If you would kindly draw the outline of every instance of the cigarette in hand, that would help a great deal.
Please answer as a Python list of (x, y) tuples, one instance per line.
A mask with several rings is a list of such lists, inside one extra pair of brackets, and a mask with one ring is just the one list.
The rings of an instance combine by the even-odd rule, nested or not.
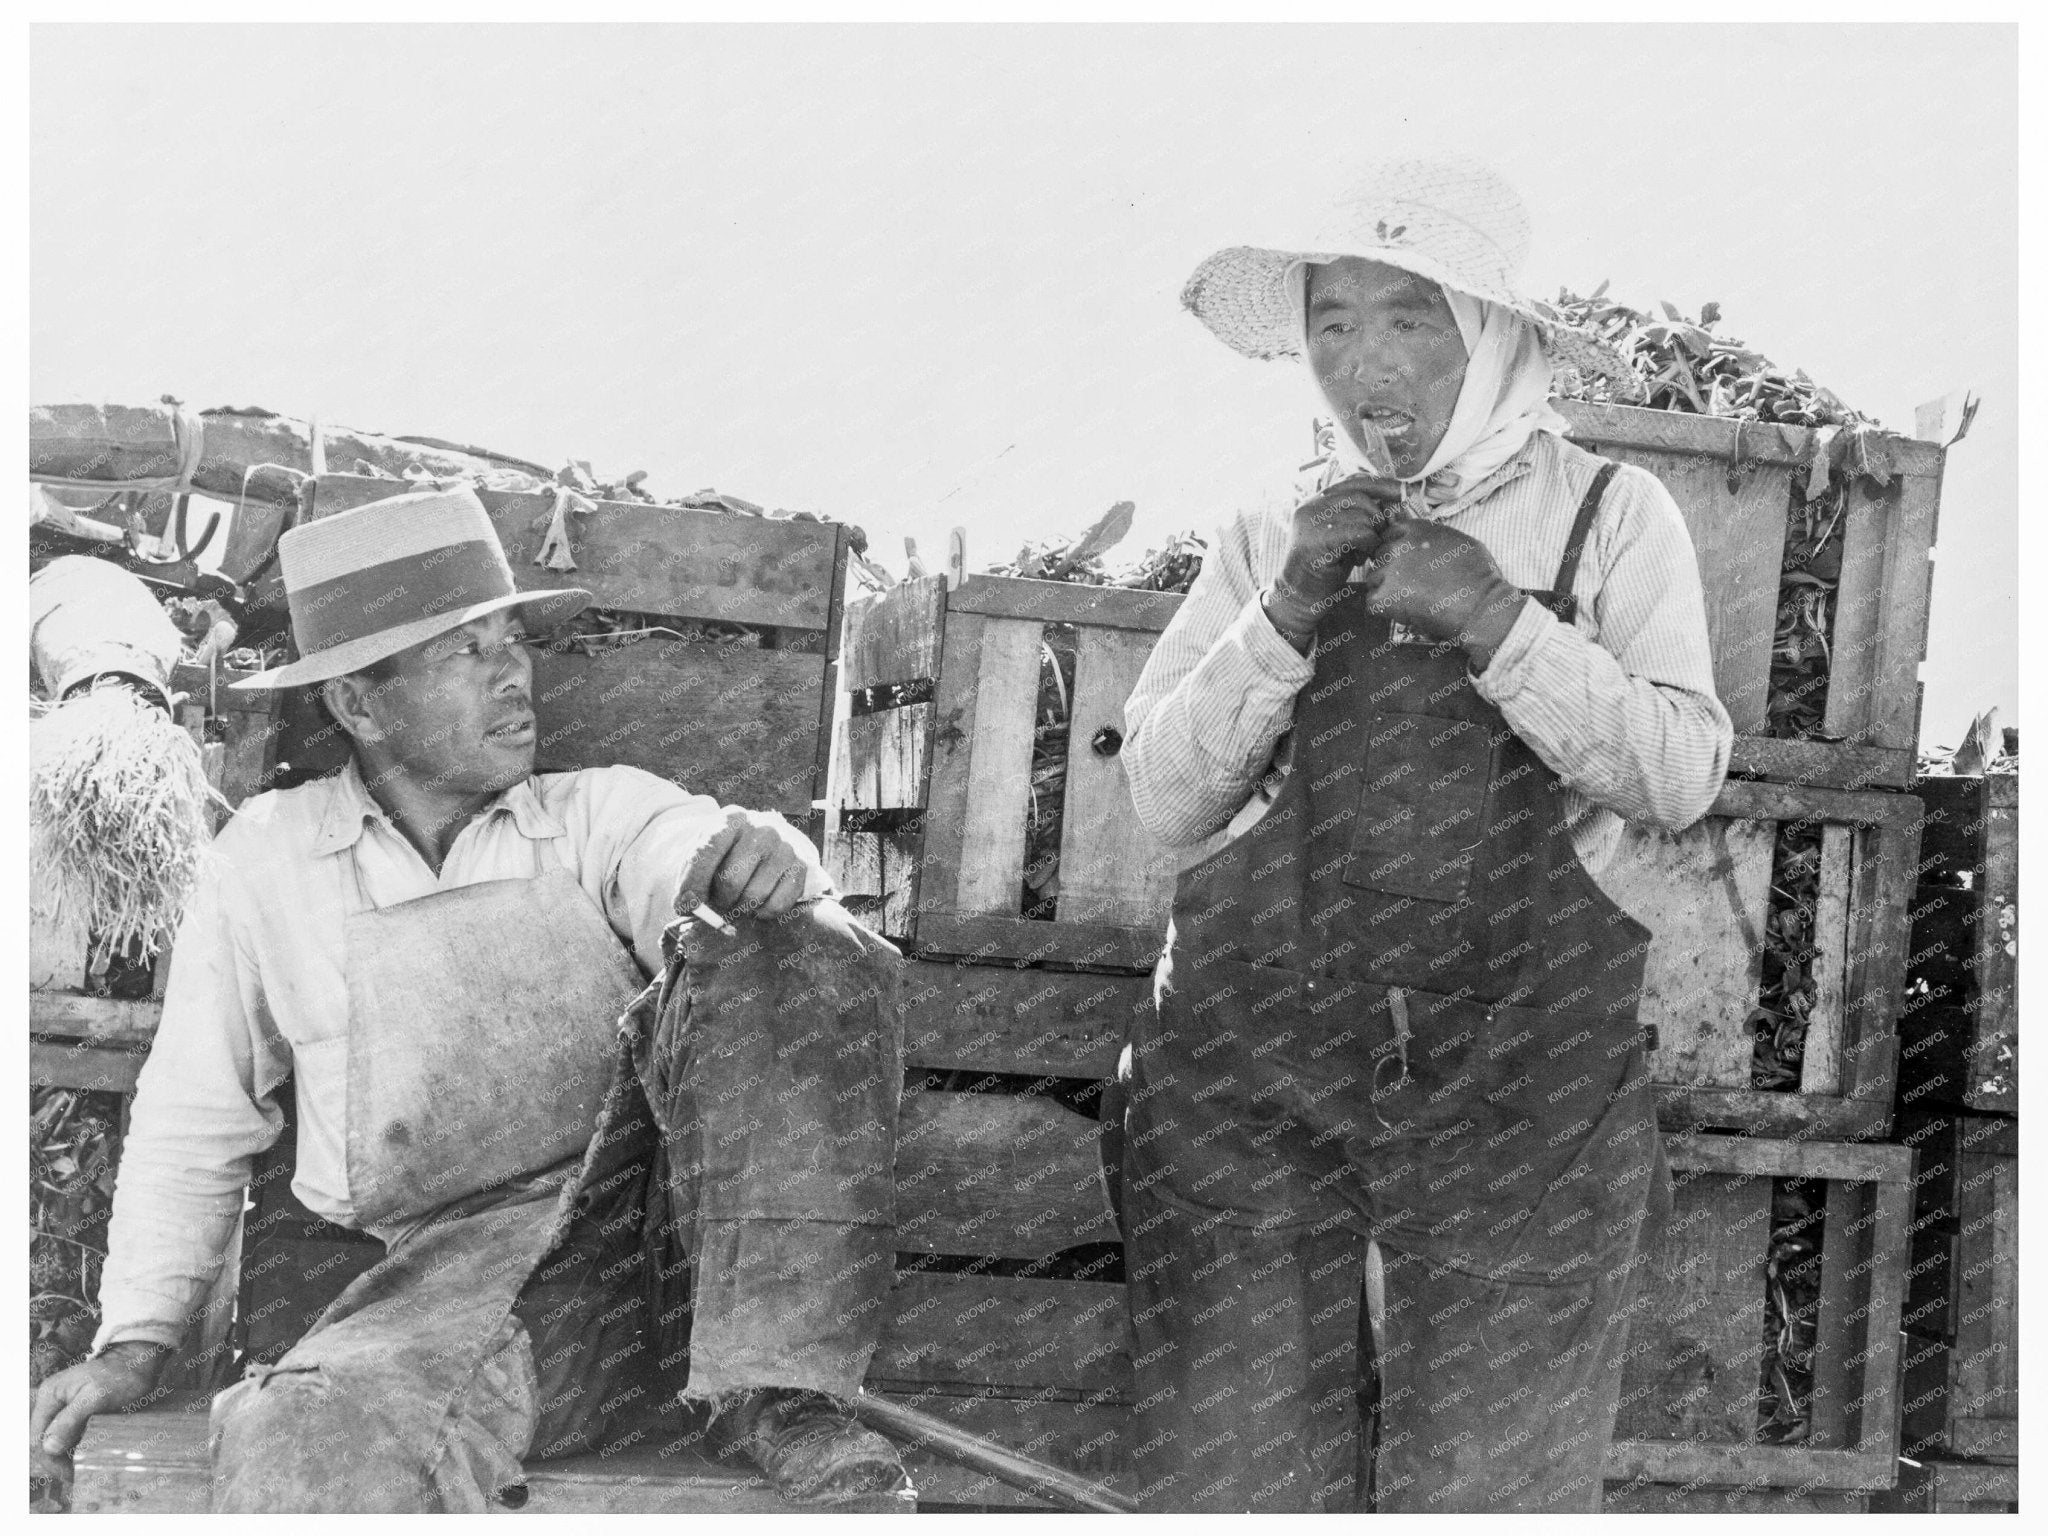
[(711, 927), (728, 937), (737, 937), (737, 928), (707, 904), (699, 903), (690, 914), (694, 919)]

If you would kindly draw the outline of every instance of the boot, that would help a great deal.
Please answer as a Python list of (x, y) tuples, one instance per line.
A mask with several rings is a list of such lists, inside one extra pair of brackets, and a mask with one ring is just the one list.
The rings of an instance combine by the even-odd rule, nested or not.
[(895, 1446), (888, 1439), (862, 1426), (840, 1400), (816, 1391), (764, 1387), (746, 1395), (719, 1414), (715, 1427), (723, 1455), (743, 1455), (755, 1464), (784, 1499), (797, 1504), (827, 1506), (908, 1487), (908, 1479)]

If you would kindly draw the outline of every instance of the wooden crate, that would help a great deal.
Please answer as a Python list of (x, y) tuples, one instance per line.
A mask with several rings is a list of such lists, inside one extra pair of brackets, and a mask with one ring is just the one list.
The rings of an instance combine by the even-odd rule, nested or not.
[[(1633, 1317), (1616, 1436), (1606, 1472), (1611, 1481), (1736, 1490), (1864, 1491), (1892, 1486), (1898, 1449), (1899, 1324), (1914, 1155), (1906, 1148), (1712, 1135), (1667, 1137), (1676, 1205)], [(1773, 1180), (1783, 1178), (1827, 1180), (1810, 1431), (1805, 1444), (1758, 1444), (1758, 1400)]]
[(1823, 725), (1829, 741), (1780, 740), (1766, 736), (1771, 655), (1787, 521), (1801, 506), (1816, 434), (1809, 429), (1636, 408), (1559, 401), (1574, 441), (1591, 451), (1647, 469), (1666, 484), (1686, 521), (1702, 569), (1716, 688), (1737, 731), (1731, 767), (1738, 774), (1841, 788), (1911, 785), (1915, 770), (1920, 688), (1917, 669), (1925, 654), (1931, 572), (1945, 450), (1935, 444), (1888, 434), (1881, 440), (1891, 462), (1891, 484), (1882, 488), (1858, 479), (1847, 494), (1830, 648), (1832, 660)]
[[(522, 590), (578, 585), (593, 592), (593, 605), (641, 615), (649, 627), (680, 619), (746, 626), (758, 644), (655, 636), (592, 657), (567, 649), (536, 656), (534, 688), (542, 772), (621, 763), (639, 767), (733, 803), (808, 822), (824, 794), (850, 527), (833, 523), (761, 518), (637, 503), (597, 503), (597, 510), (567, 518), (576, 569), (560, 573), (536, 561), (554, 513), (552, 495), (480, 491)], [(275, 783), (286, 786), (341, 766), (348, 748), (310, 689), (278, 696), (279, 735), (270, 767)], [(319, 480), (312, 516), (331, 515), (404, 490), (392, 480), (331, 474)]]
[[(1666, 1129), (1719, 1128), (1765, 1135), (1852, 1139), (1881, 1135), (1889, 1125), (1906, 950), (1906, 913), (1918, 850), (1919, 803), (1911, 796), (1730, 780), (1703, 821), (1676, 835), (1632, 824), (1599, 883), (1652, 931), (1640, 1017), (1654, 1034), (1650, 1062)], [(1776, 839), (1785, 823), (1821, 828), (1821, 866), (1814, 913), (1815, 989), (1797, 1090), (1752, 1088), (1752, 1013), (1760, 1001)]]
[[(949, 593), (940, 577), (908, 582), (854, 607), (845, 663), (850, 713), (843, 726), (844, 760), (828, 812), (827, 845), (834, 876), (856, 914), (919, 953), (1147, 969), (1156, 957), (1171, 901), (1176, 854), (1154, 842), (1137, 822), (1119, 756), (1125, 703), (1159, 634), (1183, 600), (1177, 595), (977, 575)], [(1062, 822), (1057, 920), (1037, 921), (1022, 916), (1034, 729), (1046, 625), (1073, 625), (1075, 642)]]
[(1919, 779), (1913, 789), (1927, 807), (1913, 908), (1898, 1090), (1900, 1105), (2011, 1113), (2018, 1109), (2019, 1039), (2017, 1029), (2018, 880), (2018, 775), (1996, 774), (1973, 778), (1938, 776)]
[(1908, 1276), (1902, 1424), (1903, 1454), (1916, 1459), (1947, 1456), (2016, 1461), (2018, 1456), (2018, 1141), (2016, 1120), (1995, 1116), (1961, 1116), (1906, 1111), (1901, 1115), (1897, 1139), (1918, 1152), (1919, 1166)]

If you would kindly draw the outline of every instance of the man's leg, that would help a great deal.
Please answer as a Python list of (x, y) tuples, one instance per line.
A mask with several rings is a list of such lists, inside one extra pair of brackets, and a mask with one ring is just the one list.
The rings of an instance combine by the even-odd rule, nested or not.
[[(716, 1406), (716, 1437), (753, 1460), (786, 1498), (823, 1504), (901, 1483), (901, 1461), (889, 1441), (856, 1423), (842, 1404), (857, 1394), (877, 1342), (895, 1267), (894, 1159), (902, 1076), (898, 953), (829, 900), (805, 904), (781, 920), (743, 923), (735, 938), (698, 929), (684, 954), (672, 954), (652, 1021), (644, 1020), (635, 1063), (664, 1135), (663, 1177), (651, 1253), (665, 1281), (686, 1279), (689, 1299), (687, 1397)], [(663, 1302), (664, 1331), (672, 1336), (674, 1306)]]
[(1128, 1433), (1126, 1458), (1142, 1507), (1149, 1511), (1289, 1512), (1352, 1508), (1358, 1435), (1357, 1348), (1365, 1241), (1341, 1225), (1264, 1234), (1179, 1210), (1127, 1178), (1125, 1186), (1126, 1251), (1137, 1407)]
[(1602, 1468), (1612, 1436), (1638, 1262), (1630, 1257), (1577, 1283), (1540, 1284), (1480, 1279), (1394, 1248), (1383, 1239), (1387, 1319), (1379, 1350), (1381, 1428), (1374, 1477), (1375, 1505), (1382, 1512), (1598, 1511)]

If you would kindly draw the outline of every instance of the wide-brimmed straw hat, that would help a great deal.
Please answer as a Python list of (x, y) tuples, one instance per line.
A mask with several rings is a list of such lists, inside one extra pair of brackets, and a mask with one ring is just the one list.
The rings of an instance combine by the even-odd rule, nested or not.
[(541, 627), (570, 617), (590, 603), (592, 593), (582, 589), (517, 590), (513, 573), (488, 513), (474, 491), (466, 487), (397, 495), (285, 531), (279, 543), (279, 559), (299, 660), (236, 682), (238, 688), (280, 688), (320, 682), (351, 673), (480, 617), (508, 608), (522, 608), (531, 623)]
[(1340, 197), (1312, 238), (1297, 250), (1241, 246), (1218, 251), (1200, 264), (1183, 288), (1182, 301), (1216, 336), (1242, 354), (1261, 359), (1300, 355), (1303, 329), (1289, 272), (1295, 266), (1357, 256), (1399, 268), (1475, 298), (1499, 305), (1532, 322), (1553, 362), (1606, 378), (1632, 399), (1641, 387), (1619, 352), (1589, 333), (1564, 323), (1551, 307), (1519, 293), (1516, 280), (1530, 243), (1530, 221), (1521, 199), (1502, 177), (1479, 161), (1458, 158), (1386, 160), (1370, 165), (1354, 188)]

